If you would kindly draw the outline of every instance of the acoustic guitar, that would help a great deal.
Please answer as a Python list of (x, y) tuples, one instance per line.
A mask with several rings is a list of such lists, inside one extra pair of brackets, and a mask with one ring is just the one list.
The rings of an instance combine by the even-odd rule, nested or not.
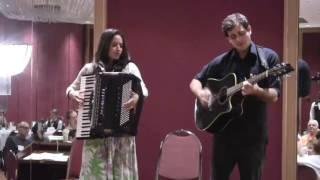
[[(243, 85), (243, 81), (238, 84), (236, 74), (231, 73), (220, 79), (209, 78), (206, 86), (211, 93), (211, 97), (209, 99), (208, 107), (203, 107), (200, 102), (200, 101), (196, 99), (195, 106), (195, 122), (197, 128), (203, 131), (207, 131), (211, 133), (217, 133), (223, 131), (232, 120), (234, 117), (238, 117), (242, 115), (243, 111), (242, 106), (244, 99), (240, 92)], [(252, 84), (256, 83), (270, 76), (279, 77), (288, 73), (294, 70), (290, 64), (285, 63), (281, 63), (259, 74), (253, 76), (246, 80), (247, 81)]]

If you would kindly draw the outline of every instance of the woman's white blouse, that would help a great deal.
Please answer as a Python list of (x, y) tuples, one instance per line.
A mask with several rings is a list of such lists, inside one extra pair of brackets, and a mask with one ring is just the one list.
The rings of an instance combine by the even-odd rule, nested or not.
[[(80, 82), (81, 76), (89, 74), (92, 74), (97, 66), (97, 64), (95, 63), (89, 63), (83, 66), (83, 67), (78, 74), (76, 78), (68, 88), (67, 88), (66, 92), (67, 96), (70, 92), (70, 91), (79, 90), (80, 88)], [(136, 76), (141, 80), (140, 83), (142, 88), (142, 92), (145, 97), (147, 97), (149, 94), (145, 84), (143, 80), (140, 72), (138, 68), (133, 62), (129, 62), (126, 66), (121, 72), (130, 73)]]

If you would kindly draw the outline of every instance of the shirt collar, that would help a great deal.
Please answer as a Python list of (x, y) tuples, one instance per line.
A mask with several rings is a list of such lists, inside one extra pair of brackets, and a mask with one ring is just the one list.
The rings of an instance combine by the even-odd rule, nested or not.
[(104, 71), (105, 73), (105, 66), (103, 62), (101, 61), (100, 60), (97, 64), (97, 65), (103, 73)]
[[(256, 46), (252, 41), (249, 46), (249, 51), (247, 57), (250, 57), (250, 55), (255, 55), (253, 56), (258, 57), (257, 48)], [(231, 55), (232, 59), (238, 59), (240, 60), (239, 54), (237, 52), (235, 48), (232, 49), (232, 53)]]
[(252, 41), (250, 44), (250, 53), (257, 55), (257, 50), (256, 46)]

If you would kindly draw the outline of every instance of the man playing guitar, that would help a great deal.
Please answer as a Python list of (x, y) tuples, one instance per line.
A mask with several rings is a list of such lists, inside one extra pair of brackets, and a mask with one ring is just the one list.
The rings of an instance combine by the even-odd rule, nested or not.
[[(256, 83), (251, 83), (247, 81), (251, 76), (263, 72), (279, 63), (278, 55), (271, 49), (258, 46), (252, 42), (251, 37), (252, 29), (246, 17), (239, 13), (235, 13), (226, 17), (222, 22), (222, 30), (228, 41), (231, 45), (232, 49), (218, 56), (208, 63), (194, 78), (190, 84), (190, 89), (197, 99), (202, 108), (209, 109), (215, 97), (207, 83), (209, 78), (222, 79), (230, 73), (234, 73), (236, 80), (242, 82), (239, 93), (233, 95), (235, 100), (240, 99), (241, 113), (231, 113), (227, 118), (232, 120), (220, 131), (215, 134), (213, 151), (212, 174), (213, 179), (218, 180), (228, 180), (233, 168), (237, 163), (240, 173), (241, 180), (260, 180), (267, 141), (266, 108), (267, 103), (274, 102), (278, 100), (280, 90), (280, 79), (274, 76), (268, 77)], [(226, 90), (225, 94), (229, 93)]]

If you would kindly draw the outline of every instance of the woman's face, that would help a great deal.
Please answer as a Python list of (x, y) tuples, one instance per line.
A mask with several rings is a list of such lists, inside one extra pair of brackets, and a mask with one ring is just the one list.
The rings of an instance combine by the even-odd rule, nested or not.
[(121, 36), (119, 35), (115, 35), (112, 40), (109, 48), (109, 52), (108, 54), (111, 60), (118, 60), (120, 57), (122, 53), (123, 49), (123, 40)]

